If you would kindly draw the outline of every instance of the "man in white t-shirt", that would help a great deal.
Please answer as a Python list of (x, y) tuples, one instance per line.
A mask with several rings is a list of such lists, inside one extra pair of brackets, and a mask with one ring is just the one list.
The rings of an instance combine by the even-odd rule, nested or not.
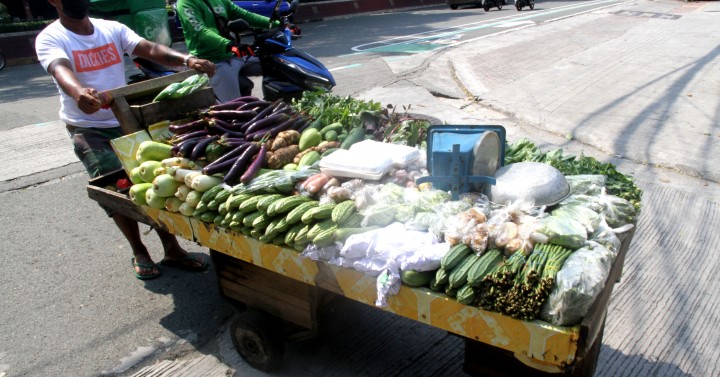
[[(41, 64), (52, 76), (60, 94), (61, 107), (59, 113), (60, 119), (65, 122), (75, 148), (75, 152), (92, 178), (122, 168), (110, 145), (110, 140), (122, 136), (118, 121), (103, 101), (101, 92), (125, 86), (124, 54), (135, 55), (168, 66), (186, 65), (196, 71), (213, 75), (216, 68), (212, 62), (183, 54), (168, 47), (145, 40), (127, 27), (117, 22), (88, 18), (89, 0), (47, 0), (58, 11), (59, 19), (46, 27), (36, 38), (36, 53)], [(142, 242), (137, 222), (108, 208), (103, 207), (116, 224), (130, 244), (134, 255), (132, 259), (135, 276), (143, 280), (158, 277), (161, 273)], [(190, 254), (181, 247), (174, 235), (156, 228), (162, 242), (165, 254), (161, 264), (192, 271), (204, 271), (208, 264), (204, 256)]]

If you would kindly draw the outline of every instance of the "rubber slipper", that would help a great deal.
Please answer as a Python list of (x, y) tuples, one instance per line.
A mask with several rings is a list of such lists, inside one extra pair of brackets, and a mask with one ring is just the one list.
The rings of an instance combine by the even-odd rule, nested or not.
[(147, 280), (154, 279), (160, 276), (159, 268), (157, 273), (141, 274), (136, 270), (136, 267), (151, 270), (154, 268), (157, 268), (157, 265), (153, 263), (140, 263), (136, 262), (134, 257), (132, 257), (131, 262), (133, 266), (133, 270), (137, 279), (143, 280)]
[[(208, 264), (204, 257), (197, 255), (190, 254), (182, 259), (163, 259), (160, 263), (161, 265), (186, 271), (190, 271), (195, 272), (204, 271), (208, 268)], [(200, 266), (196, 265), (200, 262)]]

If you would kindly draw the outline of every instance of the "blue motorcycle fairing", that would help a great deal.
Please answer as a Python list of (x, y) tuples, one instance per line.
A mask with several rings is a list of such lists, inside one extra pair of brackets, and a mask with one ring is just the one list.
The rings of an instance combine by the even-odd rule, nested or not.
[[(332, 86), (336, 85), (334, 78), (327, 68), (319, 61), (315, 58), (301, 50), (291, 48), (281, 54), (275, 54), (271, 57), (277, 62), (281, 59), (289, 61), (292, 63), (328, 80), (328, 81)], [(284, 64), (278, 64), (278, 67), (284, 67)], [(290, 69), (285, 70), (290, 72)], [(291, 74), (291, 77), (296, 75)]]

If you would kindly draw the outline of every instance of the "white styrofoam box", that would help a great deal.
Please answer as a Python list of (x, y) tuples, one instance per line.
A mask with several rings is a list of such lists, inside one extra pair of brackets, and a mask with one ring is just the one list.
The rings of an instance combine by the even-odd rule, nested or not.
[(320, 167), (322, 172), (335, 176), (357, 178), (372, 180), (379, 180), (392, 165), (392, 161), (390, 157), (379, 154), (370, 154), (363, 151), (340, 149), (324, 157), (320, 161)]
[(368, 155), (379, 155), (388, 156), (392, 161), (392, 166), (398, 168), (404, 168), (409, 164), (418, 160), (420, 156), (420, 152), (417, 148), (404, 145), (381, 142), (372, 140), (364, 140), (352, 145), (349, 149), (351, 151), (355, 151), (362, 152)]

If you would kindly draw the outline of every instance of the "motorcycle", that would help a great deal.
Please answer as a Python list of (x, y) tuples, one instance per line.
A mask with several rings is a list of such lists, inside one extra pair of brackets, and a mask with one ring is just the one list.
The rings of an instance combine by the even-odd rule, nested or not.
[[(287, 11), (280, 11), (282, 0), (277, 0), (270, 21), (279, 21), (280, 25), (269, 30), (251, 28), (247, 22), (241, 19), (230, 21), (227, 28), (234, 34), (235, 42), (241, 51), (248, 47), (250, 53), (259, 59), (263, 74), (262, 83), (262, 90), (264, 99), (270, 101), (281, 99), (289, 102), (293, 99), (299, 99), (304, 91), (330, 91), (336, 84), (332, 75), (322, 63), (307, 53), (293, 46), (291, 41), (301, 38), (300, 33), (293, 33), (291, 29), (300, 30), (293, 26), (289, 20), (297, 8), (298, 0), (293, 0)], [(249, 44), (241, 43), (244, 37), (251, 37), (253, 41)]]
[(131, 59), (140, 72), (129, 77), (128, 78), (128, 84), (131, 84), (143, 81), (177, 73), (182, 71), (182, 68), (168, 67), (139, 57), (135, 57)]
[(521, 11), (523, 7), (527, 6), (532, 10), (534, 9), (535, 1), (533, 0), (515, 0), (515, 6), (517, 10), (517, 11)]
[(491, 7), (497, 7), (498, 10), (502, 10), (502, 6), (504, 5), (506, 0), (484, 0), (483, 4), (483, 8), (486, 12), (490, 10)]

